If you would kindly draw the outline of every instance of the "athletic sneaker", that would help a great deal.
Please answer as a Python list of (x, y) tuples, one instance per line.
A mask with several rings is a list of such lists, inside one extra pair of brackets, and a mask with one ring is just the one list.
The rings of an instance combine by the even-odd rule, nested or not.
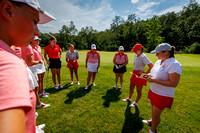
[(91, 85), (96, 86), (94, 82), (91, 83), (93, 84)]
[(120, 85), (119, 88), (120, 90), (122, 87), (122, 85)]
[(55, 89), (59, 89), (56, 83), (54, 86)]
[(38, 113), (36, 111), (35, 114), (35, 120), (38, 116)]
[(59, 88), (63, 88), (64, 87), (60, 84), (59, 83)]
[(38, 129), (41, 129), (45, 127), (45, 124), (42, 124), (35, 127)]
[(77, 84), (80, 85), (79, 81), (77, 81)]
[(48, 95), (51, 93), (45, 92), (43, 89), (43, 94)]
[(114, 88), (117, 88), (117, 84), (115, 84)]
[(42, 108), (46, 108), (46, 107), (50, 106), (50, 104), (46, 104), (41, 102), (41, 104), (36, 106), (36, 109)]
[(133, 103), (129, 105), (129, 107), (133, 107), (138, 106), (138, 103), (134, 102)]
[(149, 126), (153, 125), (152, 124), (152, 120), (143, 120), (141, 121)]
[(71, 81), (71, 85), (75, 84), (73, 83), (75, 82)]
[(121, 101), (128, 102), (132, 100), (129, 98), (125, 98), (127, 99), (124, 99)]
[(88, 85), (86, 85), (85, 90), (89, 89), (88, 88)]
[(39, 97), (41, 98), (42, 97), (47, 97), (49, 96), (43, 93), (39, 93)]

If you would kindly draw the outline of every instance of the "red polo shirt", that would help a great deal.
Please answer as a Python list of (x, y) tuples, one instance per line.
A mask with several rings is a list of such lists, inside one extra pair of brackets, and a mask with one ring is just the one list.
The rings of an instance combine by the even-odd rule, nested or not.
[(60, 49), (59, 45), (56, 44), (54, 47), (51, 47), (50, 44), (44, 48), (46, 49), (44, 50), (47, 55), (48, 53), (48, 57), (51, 58), (55, 59), (59, 58), (59, 53)]

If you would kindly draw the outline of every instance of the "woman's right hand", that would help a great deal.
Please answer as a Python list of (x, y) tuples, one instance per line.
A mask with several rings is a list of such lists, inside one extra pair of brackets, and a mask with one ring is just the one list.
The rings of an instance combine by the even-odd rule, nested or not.
[(47, 61), (47, 63), (49, 66), (51, 62), (49, 61)]

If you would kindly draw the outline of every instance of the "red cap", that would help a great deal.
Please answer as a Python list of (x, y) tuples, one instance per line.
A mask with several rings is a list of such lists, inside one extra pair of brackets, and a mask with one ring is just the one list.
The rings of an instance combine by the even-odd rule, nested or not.
[(140, 44), (135, 44), (132, 50), (131, 51), (131, 52), (135, 52), (139, 49), (142, 49), (142, 45)]

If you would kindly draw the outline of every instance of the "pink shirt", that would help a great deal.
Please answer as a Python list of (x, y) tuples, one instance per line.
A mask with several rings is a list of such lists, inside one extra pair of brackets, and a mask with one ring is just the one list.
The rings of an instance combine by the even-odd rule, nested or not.
[(27, 55), (33, 55), (33, 51), (31, 46), (29, 45), (26, 47), (22, 47), (21, 50), (21, 56), (22, 58), (28, 66), (34, 66), (32, 65), (31, 65), (27, 58)]
[(100, 56), (99, 52), (96, 51), (95, 53), (92, 53), (92, 51), (88, 51), (90, 52), (87, 52), (87, 56), (89, 64), (90, 63), (97, 63), (99, 58), (100, 58)]
[(35, 48), (35, 46), (31, 44), (30, 46), (32, 47), (33, 55), (33, 60), (35, 61), (44, 60), (42, 58), (41, 47), (40, 46), (36, 46)]
[(116, 64), (124, 64), (127, 59), (128, 61), (128, 57), (127, 54), (123, 53), (121, 56), (119, 52), (117, 53), (116, 53), (113, 59), (115, 60)]
[(19, 108), (24, 109), (25, 113), (26, 131), (28, 133), (34, 133), (35, 131), (35, 127), (36, 123), (35, 118), (35, 102), (36, 100), (34, 91), (29, 87), (28, 74), (28, 73), (25, 66), (23, 62), (17, 54), (6, 44), (1, 39), (0, 42), (0, 111), (6, 110), (14, 108)]

